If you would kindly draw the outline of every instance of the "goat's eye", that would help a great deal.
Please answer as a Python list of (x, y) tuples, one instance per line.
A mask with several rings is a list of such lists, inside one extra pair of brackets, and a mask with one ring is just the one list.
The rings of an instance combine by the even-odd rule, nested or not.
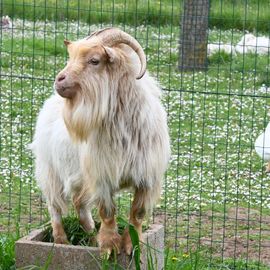
[(91, 58), (88, 62), (88, 64), (97, 65), (99, 64), (99, 60), (95, 59), (96, 58)]

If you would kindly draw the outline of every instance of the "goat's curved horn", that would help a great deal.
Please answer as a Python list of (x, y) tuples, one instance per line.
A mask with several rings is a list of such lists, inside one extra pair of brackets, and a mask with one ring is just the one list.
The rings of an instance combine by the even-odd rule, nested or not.
[(88, 39), (94, 36), (97, 36), (101, 38), (102, 43), (107, 46), (113, 46), (118, 44), (123, 43), (127, 45), (133, 49), (137, 54), (140, 60), (141, 65), (141, 69), (136, 79), (141, 79), (144, 75), (146, 71), (146, 57), (144, 52), (141, 46), (136, 39), (131, 36), (125, 32), (117, 28), (109, 27), (110, 28), (105, 28), (101, 30), (96, 31), (90, 35), (87, 39)]

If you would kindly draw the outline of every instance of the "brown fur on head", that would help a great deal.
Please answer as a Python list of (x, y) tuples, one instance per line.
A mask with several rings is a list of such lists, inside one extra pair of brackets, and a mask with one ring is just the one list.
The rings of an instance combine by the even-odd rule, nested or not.
[[(69, 60), (66, 66), (57, 76), (55, 80), (55, 88), (59, 95), (66, 99), (64, 110), (64, 120), (68, 130), (73, 139), (81, 141), (87, 140), (90, 129), (96, 126), (100, 126), (102, 120), (110, 114), (112, 117), (112, 112), (116, 110), (116, 97), (120, 83), (126, 86), (134, 84), (136, 80), (142, 78), (146, 70), (146, 58), (142, 48), (138, 42), (131, 36), (117, 28), (109, 28), (94, 32), (89, 38), (73, 42), (65, 40), (64, 42), (67, 47), (69, 55)], [(122, 44), (126, 45), (134, 51), (137, 55), (141, 65), (140, 72), (136, 74), (136, 67), (130, 57), (130, 51), (126, 50)]]
[(66, 99), (66, 105), (64, 109), (64, 120), (69, 132), (75, 140), (85, 141), (89, 133), (89, 129), (99, 124), (105, 116), (108, 109), (111, 92), (117, 91), (119, 82), (126, 73), (133, 74), (129, 59), (124, 51), (118, 47), (110, 48), (96, 42), (87, 40), (81, 40), (79, 41), (66, 43), (69, 55), (69, 60), (66, 66), (57, 76), (55, 82), (55, 88), (59, 95)]
[(82, 91), (85, 86), (88, 86), (87, 82), (84, 82), (90, 77), (94, 78), (101, 75), (107, 70), (115, 66), (117, 67), (117, 63), (119, 63), (116, 50), (105, 46), (93, 43), (92, 45), (89, 41), (81, 40), (83, 41), (71, 42), (64, 42), (67, 46), (68, 51), (69, 55), (69, 60), (66, 66), (57, 76), (55, 80), (55, 87), (57, 91), (62, 97), (70, 99), (74, 98), (78, 92)]

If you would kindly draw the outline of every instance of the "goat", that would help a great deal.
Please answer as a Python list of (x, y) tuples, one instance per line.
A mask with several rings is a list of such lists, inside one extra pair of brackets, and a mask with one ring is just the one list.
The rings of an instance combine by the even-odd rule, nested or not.
[(258, 136), (254, 144), (255, 148), (255, 150), (260, 157), (266, 162), (267, 162), (266, 171), (268, 173), (270, 173), (270, 124), (269, 122), (265, 129), (265, 131)]
[(163, 175), (167, 167), (170, 155), (170, 147), (166, 115), (165, 111), (160, 102), (160, 89), (156, 82), (146, 71), (146, 57), (141, 46), (133, 37), (117, 28), (106, 28), (95, 32), (87, 38), (73, 42), (65, 40), (69, 56), (68, 62), (64, 69), (56, 76), (54, 87), (56, 91), (45, 103), (38, 117), (32, 148), (36, 159), (36, 177), (40, 187), (46, 198), (51, 218), (55, 243), (66, 243), (66, 236), (61, 221), (61, 215), (65, 212), (68, 196), (72, 197), (82, 225), (87, 230), (91, 230), (94, 225), (90, 211), (94, 203), (98, 206), (101, 224), (97, 239), (101, 250), (109, 253), (114, 249), (119, 253), (122, 245), (127, 254), (131, 254), (133, 246), (127, 229), (120, 238), (115, 219), (115, 205), (113, 199), (114, 194), (123, 188), (132, 188), (134, 192), (134, 197), (130, 212), (130, 223), (134, 225), (142, 241), (142, 221), (146, 213), (150, 212), (160, 195)]
[(254, 35), (249, 33), (244, 35), (235, 47), (236, 52), (242, 54), (250, 53), (254, 53), (262, 55), (265, 54), (269, 54), (270, 40), (269, 38), (264, 36), (258, 37), (254, 36)]

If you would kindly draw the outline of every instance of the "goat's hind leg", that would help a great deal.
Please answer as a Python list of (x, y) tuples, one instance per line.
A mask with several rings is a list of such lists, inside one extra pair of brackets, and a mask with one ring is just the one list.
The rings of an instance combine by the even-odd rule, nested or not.
[(95, 224), (91, 214), (91, 207), (88, 205), (86, 200), (84, 200), (84, 198), (77, 194), (76, 193), (73, 197), (73, 203), (75, 208), (78, 215), (78, 217), (83, 228), (86, 232), (90, 232), (95, 228)]

